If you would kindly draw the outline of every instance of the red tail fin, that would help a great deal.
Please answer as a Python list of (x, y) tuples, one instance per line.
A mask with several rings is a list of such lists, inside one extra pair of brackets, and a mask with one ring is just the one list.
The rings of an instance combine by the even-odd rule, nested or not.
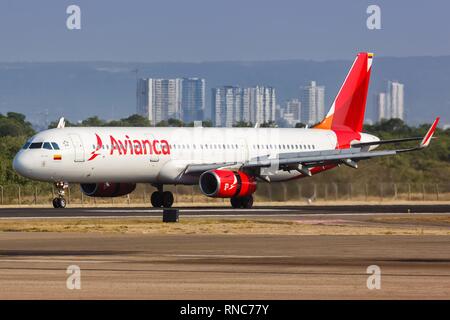
[(371, 53), (363, 52), (358, 54), (354, 62), (327, 115), (324, 120), (314, 128), (337, 130), (351, 130), (357, 132), (362, 131), (368, 88), (370, 77), (373, 54)]

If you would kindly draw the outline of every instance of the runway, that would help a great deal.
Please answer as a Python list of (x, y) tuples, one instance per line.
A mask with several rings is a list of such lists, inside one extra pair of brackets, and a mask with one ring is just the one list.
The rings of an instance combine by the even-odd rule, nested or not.
[[(68, 208), (63, 210), (23, 208), (0, 208), (0, 280), (0, 299), (450, 299), (450, 206), (332, 206), (260, 207), (250, 210), (235, 210), (223, 207), (199, 208), (180, 208), (180, 223), (166, 224), (159, 221), (162, 213), (160, 209), (136, 208)], [(81, 268), (81, 290), (69, 290), (66, 285), (69, 275), (65, 272), (71, 264)], [(367, 289), (367, 267), (377, 265), (381, 271), (381, 289)]]
[[(48, 233), (0, 233), (0, 299), (134, 299), (351, 299), (450, 299), (450, 236), (329, 236), (199, 235), (62, 234)], [(78, 265), (81, 270), (81, 290), (69, 290), (66, 286), (67, 277), (66, 270), (69, 265)], [(367, 268), (375, 264), (381, 268), (381, 289), (368, 290), (367, 283), (368, 276)]]
[[(392, 214), (421, 213), (425, 214), (434, 213), (450, 213), (450, 205), (441, 205), (334, 205), (320, 206), (316, 205), (294, 206), (276, 206), (256, 207), (252, 209), (233, 209), (229, 207), (180, 207), (180, 216), (273, 216), (320, 215), (369, 215)], [(61, 209), (24, 207), (22, 208), (0, 208), (0, 218), (52, 218), (111, 217), (115, 218), (126, 217), (161, 217), (163, 209), (138, 207), (69, 208)]]

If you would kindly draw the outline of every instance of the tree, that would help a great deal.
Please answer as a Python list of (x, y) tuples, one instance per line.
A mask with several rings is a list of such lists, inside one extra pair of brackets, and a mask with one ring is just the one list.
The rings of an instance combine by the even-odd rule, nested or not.
[(295, 128), (305, 128), (306, 126), (307, 125), (301, 122), (297, 122), (295, 125)]
[(202, 122), (202, 126), (205, 127), (212, 127), (213, 125), (211, 120), (205, 120), (203, 121)]
[(265, 122), (261, 124), (261, 127), (268, 128), (272, 128), (277, 127), (276, 123), (273, 121), (267, 121), (269, 122)]
[(6, 117), (0, 114), (0, 136), (10, 136), (14, 137), (23, 136), (30, 136), (35, 133), (30, 122), (25, 121), (25, 115), (19, 113), (13, 112), (8, 112)]
[(90, 117), (82, 121), (81, 124), (82, 126), (91, 127), (98, 127), (103, 126), (105, 125), (105, 121), (98, 118), (98, 116), (92, 116), (94, 117)]
[(252, 123), (251, 122), (240, 121), (236, 122), (233, 126), (234, 127), (253, 127)]
[(151, 124), (149, 119), (137, 114), (134, 114), (126, 118), (121, 119), (121, 121), (125, 126), (140, 127), (144, 127), (151, 126)]

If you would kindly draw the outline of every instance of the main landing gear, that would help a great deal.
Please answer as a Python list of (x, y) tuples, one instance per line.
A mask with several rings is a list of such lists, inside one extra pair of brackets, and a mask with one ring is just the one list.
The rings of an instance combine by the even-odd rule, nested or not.
[(158, 191), (153, 192), (151, 196), (151, 203), (153, 207), (161, 207), (168, 208), (172, 207), (174, 201), (174, 197), (171, 191), (163, 191), (163, 185), (157, 185), (154, 186), (157, 187)]
[(64, 189), (68, 188), (68, 184), (64, 182), (55, 182), (55, 186), (57, 190), (57, 197), (54, 198), (52, 202), (54, 208), (65, 208), (66, 206), (66, 201), (64, 197), (65, 193), (65, 191)]
[(253, 202), (253, 196), (251, 195), (247, 196), (241, 197), (234, 197), (230, 199), (230, 200), (232, 207), (237, 209), (239, 208), (248, 209), (252, 208)]

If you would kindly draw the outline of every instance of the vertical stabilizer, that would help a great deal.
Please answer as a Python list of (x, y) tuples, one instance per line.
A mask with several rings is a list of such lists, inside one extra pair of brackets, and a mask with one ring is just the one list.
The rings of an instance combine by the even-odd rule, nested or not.
[(370, 77), (373, 55), (372, 53), (360, 52), (357, 56), (334, 101), (326, 117), (322, 122), (315, 126), (315, 128), (345, 131), (350, 130), (356, 132), (362, 132), (368, 88)]

